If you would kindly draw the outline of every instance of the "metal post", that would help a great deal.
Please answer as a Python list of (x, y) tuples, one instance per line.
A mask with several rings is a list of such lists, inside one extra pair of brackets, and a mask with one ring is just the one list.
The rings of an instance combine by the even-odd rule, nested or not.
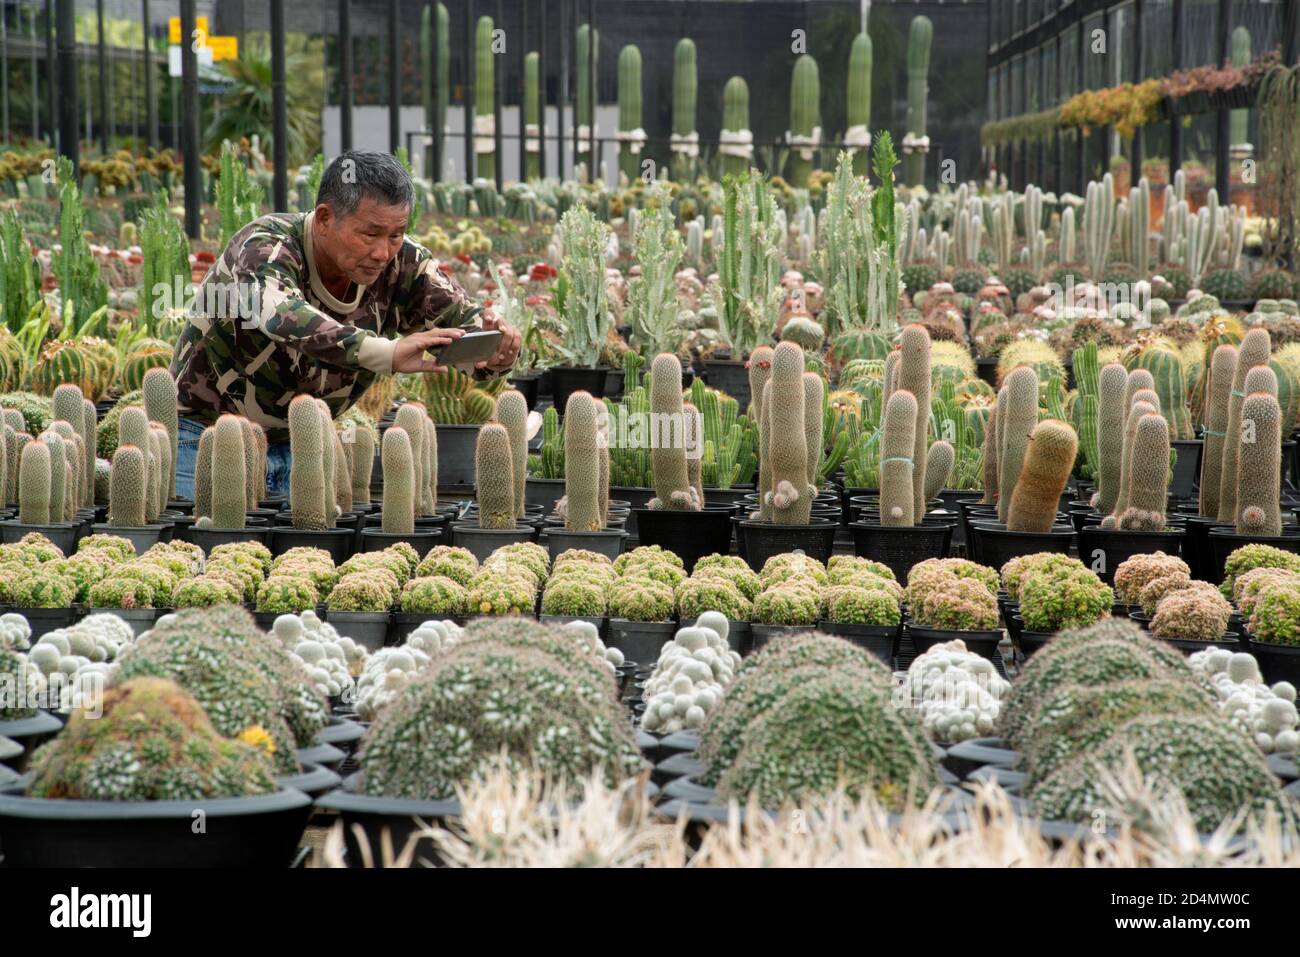
[(57, 0), (56, 11), (57, 20), (58, 72), (61, 96), (59, 103), (59, 151), (71, 160), (75, 176), (79, 176), (79, 139), (77, 73), (75, 28), (75, 0)]
[(472, 183), (475, 171), (475, 160), (473, 136), (474, 115), (475, 26), (474, 21), (473, 0), (466, 0), (465, 9), (463, 69), (465, 74), (463, 118), (464, 137), (465, 183)]
[(546, 70), (547, 58), (546, 54), (547, 36), (547, 0), (540, 0), (538, 59), (539, 93), (539, 133), (538, 137), (539, 155), (539, 174), (544, 178), (547, 174), (547, 153), (546, 130), (547, 106), (547, 75)]
[(196, 26), (196, 0), (181, 0), (181, 55), (182, 69), (181, 92), (182, 105), (181, 116), (181, 144), (184, 161), (185, 227), (189, 238), (200, 238), (202, 190), (199, 129), (199, 105), (197, 75), (197, 58), (193, 36)]
[(8, 61), (7, 7), (0, 5), (0, 124), (3, 128), (4, 141), (8, 143), (10, 139), (9, 118)]
[(390, 152), (396, 153), (401, 145), (400, 122), (401, 95), (400, 50), (398, 35), (400, 1), (396, 0), (388, 0), (388, 22), (389, 108), (389, 128)]
[[(503, 89), (507, 75), (504, 57), (498, 57), (493, 50), (492, 61), (492, 69), (494, 80), (493, 90), (494, 94), (493, 111), (494, 120), (495, 184), (497, 192), (503, 192), (503, 172), (504, 162), (502, 132), (502, 115)], [(496, 5), (495, 28), (505, 31), (501, 0), (497, 0)]]
[[(1145, 66), (1144, 59), (1143, 30), (1143, 0), (1134, 0), (1133, 9), (1134, 21), (1133, 25), (1134, 59), (1132, 82), (1136, 84), (1142, 81)], [(1131, 181), (1135, 186), (1141, 178), (1144, 155), (1144, 131), (1139, 127), (1134, 136), (1132, 146), (1132, 168)]]
[(520, 6), (520, 27), (518, 44), (520, 72), (519, 76), (518, 119), (518, 151), (519, 171), (518, 182), (523, 183), (527, 181), (526, 119), (525, 98), (528, 48), (529, 44), (528, 30), (527, 3)]
[(557, 175), (563, 180), (567, 168), (565, 152), (565, 109), (569, 94), (568, 49), (568, 29), (566, 11), (568, 5), (566, 0), (557, 0), (559, 8), (559, 55), (560, 67), (557, 106), (557, 160), (558, 164)]
[(587, 182), (594, 182), (598, 170), (599, 156), (597, 152), (597, 106), (598, 100), (596, 62), (597, 35), (595, 21), (595, 0), (588, 0), (587, 10), (589, 36), (587, 64), (585, 66), (589, 77), (590, 137), (589, 160)]
[(342, 152), (352, 150), (353, 134), (353, 122), (352, 109), (353, 103), (352, 84), (353, 62), (353, 44), (351, 26), (351, 0), (339, 0), (338, 14), (339, 58), (340, 146)]
[(1300, 6), (1297, 0), (1283, 0), (1282, 23), (1282, 63), (1289, 66), (1297, 62), (1297, 43), (1300, 37)]
[[(1182, 67), (1184, 18), (1183, 0), (1172, 0), (1172, 67), (1176, 71)], [(1170, 117), (1170, 143), (1169, 178), (1172, 185), (1174, 175), (1181, 167), (1183, 140), (1183, 128), (1180, 116), (1175, 115)]]
[(270, 0), (271, 62), (272, 66), (273, 178), (273, 209), (278, 210), (288, 210), (288, 175), (287, 171), (288, 153), (285, 32), (285, 0)]
[(431, 8), (429, 45), (430, 49), (431, 67), (430, 71), (432, 87), (431, 95), (433, 104), (432, 135), (429, 148), (431, 155), (430, 169), (432, 182), (440, 182), (443, 170), (443, 115), (442, 102), (448, 91), (441, 89), (438, 53), (441, 38), (440, 19), (438, 10), (439, 4), (434, 0)]
[[(57, 150), (58, 146), (59, 125), (57, 100), (58, 84), (58, 61), (55, 38), (56, 0), (46, 0), (46, 63), (47, 85), (47, 108), (50, 142)], [(75, 63), (73, 69), (75, 77)]]
[(153, 56), (152, 33), (149, 0), (142, 0), (142, 21), (144, 28), (143, 41), (144, 63), (144, 95), (146, 106), (146, 135), (149, 148), (158, 147), (158, 113), (154, 95), (155, 66)]
[(38, 80), (36, 8), (34, 4), (31, 9), (31, 52), (30, 61), (31, 83), (31, 135), (33, 140), (39, 139), (39, 85)]
[[(1078, 88), (1081, 92), (1086, 87), (1085, 53), (1087, 46), (1081, 4), (1076, 4), (1078, 32), (1078, 57), (1077, 72)], [(1086, 140), (1081, 131), (1076, 133), (1077, 143), (1077, 153), (1079, 165), (1079, 195), (1085, 195), (1088, 181)]]
[(98, 35), (97, 39), (99, 100), (99, 114), (101, 152), (106, 155), (109, 153), (111, 133), (108, 120), (109, 110), (109, 101), (107, 72), (107, 44), (104, 17), (105, 12), (104, 0), (96, 0), (97, 27)]
[[(1221, 107), (1217, 113), (1216, 166), (1216, 185), (1220, 202), (1226, 205), (1230, 203), (1231, 172), (1230, 147), (1231, 132), (1230, 121), (1230, 110)], [(1218, 0), (1218, 33), (1217, 40), (1218, 62), (1222, 63), (1230, 57), (1230, 26), (1232, 14), (1232, 0)]]

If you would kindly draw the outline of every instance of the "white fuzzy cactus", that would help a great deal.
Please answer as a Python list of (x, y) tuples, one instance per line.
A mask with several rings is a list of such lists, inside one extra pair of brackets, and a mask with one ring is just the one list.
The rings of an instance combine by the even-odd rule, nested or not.
[(641, 727), (648, 732), (666, 733), (702, 727), (709, 714), (721, 699), (740, 664), (740, 656), (727, 645), (728, 625), (726, 617), (716, 612), (707, 612), (699, 616), (695, 625), (679, 629), (674, 639), (664, 645), (644, 692), (646, 708)]
[(591, 650), (597, 656), (613, 671), (624, 663), (625, 657), (619, 649), (607, 647), (599, 636), (599, 631), (593, 623), (582, 620), (575, 620), (565, 624), (562, 627), (577, 634)]
[(1251, 655), (1241, 652), (1234, 653), (1214, 646), (1189, 656), (1188, 665), (1206, 680), (1214, 693), (1220, 710), (1232, 723), (1251, 736), (1264, 753), (1295, 754), (1300, 745), (1300, 718), (1296, 706), (1297, 689), (1289, 682), (1280, 682), (1270, 687), (1264, 683), (1256, 661)]
[(449, 620), (422, 622), (408, 637), (405, 644), (408, 648), (419, 650), (432, 657), (448, 650), (459, 642), (464, 631), (458, 624)]
[(272, 626), (270, 634), (281, 642), (303, 665), (317, 690), (327, 698), (342, 696), (346, 698), (354, 693), (356, 676), (362, 672), (368, 652), (349, 637), (341, 636), (330, 623), (322, 621), (312, 609), (298, 615), (288, 614), (278, 616)]
[(996, 722), (1002, 698), (1011, 685), (997, 673), (990, 660), (968, 651), (960, 639), (937, 645), (914, 660), (909, 669), (902, 689), (906, 694), (904, 704), (918, 712), (925, 731), (934, 740), (953, 743), (990, 734)]
[(7, 613), (0, 616), (0, 647), (6, 647), (16, 651), (25, 651), (30, 648), (31, 628), (27, 620), (23, 615), (15, 613)]
[(407, 684), (431, 659), (424, 651), (407, 646), (380, 649), (369, 656), (364, 669), (357, 681), (355, 706), (359, 718), (370, 722), (389, 704), (393, 701)]

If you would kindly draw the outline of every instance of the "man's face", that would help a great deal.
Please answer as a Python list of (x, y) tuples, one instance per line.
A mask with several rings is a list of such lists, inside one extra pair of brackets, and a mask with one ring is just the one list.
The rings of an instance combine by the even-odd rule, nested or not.
[(386, 205), (364, 195), (354, 211), (342, 217), (337, 216), (327, 203), (317, 207), (315, 219), (319, 229), (316, 239), (321, 252), (352, 281), (360, 285), (372, 284), (399, 252), (408, 226), (409, 208), (402, 206)]

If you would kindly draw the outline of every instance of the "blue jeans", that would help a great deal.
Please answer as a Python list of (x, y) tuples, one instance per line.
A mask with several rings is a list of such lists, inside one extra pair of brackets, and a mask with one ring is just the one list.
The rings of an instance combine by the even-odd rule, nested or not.
[[(178, 450), (176, 468), (177, 495), (193, 500), (195, 475), (199, 441), (205, 427), (203, 423), (183, 417), (178, 421)], [(290, 445), (286, 442), (268, 444), (267, 457), (267, 483), (269, 492), (287, 494), (289, 486), (290, 468)]]

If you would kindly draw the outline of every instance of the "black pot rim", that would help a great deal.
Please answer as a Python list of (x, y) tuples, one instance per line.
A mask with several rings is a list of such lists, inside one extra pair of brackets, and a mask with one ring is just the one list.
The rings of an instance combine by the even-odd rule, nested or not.
[(283, 787), (269, 794), (234, 797), (149, 801), (102, 801), (38, 798), (13, 793), (14, 789), (0, 792), (0, 817), (46, 820), (82, 820), (192, 819), (194, 809), (202, 809), (208, 817), (236, 817), (309, 807), (312, 802), (308, 796), (297, 790)]

